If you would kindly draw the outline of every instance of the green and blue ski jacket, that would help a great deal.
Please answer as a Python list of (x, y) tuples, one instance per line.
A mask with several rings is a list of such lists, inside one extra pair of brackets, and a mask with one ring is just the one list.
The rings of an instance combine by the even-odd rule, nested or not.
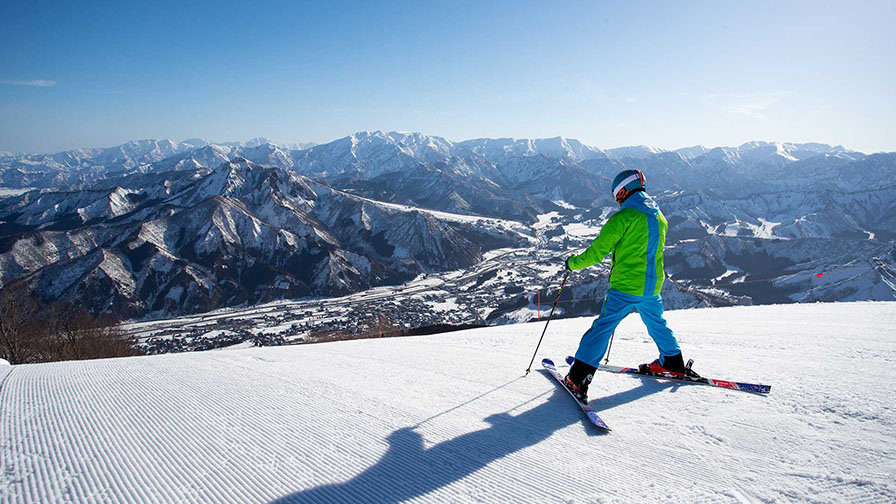
[(583, 269), (601, 262), (608, 253), (612, 252), (612, 268), (610, 278), (610, 288), (628, 294), (638, 296), (652, 296), (659, 295), (664, 281), (663, 252), (668, 223), (654, 200), (642, 190), (627, 197), (620, 210), (611, 216), (591, 245), (581, 254), (570, 257), (568, 264), (571, 270)]

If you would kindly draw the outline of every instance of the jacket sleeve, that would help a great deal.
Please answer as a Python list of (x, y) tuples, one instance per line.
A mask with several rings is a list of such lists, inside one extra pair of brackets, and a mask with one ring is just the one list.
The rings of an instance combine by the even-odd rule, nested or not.
[(603, 227), (598, 236), (586, 250), (581, 255), (574, 255), (569, 258), (569, 265), (570, 269), (575, 270), (583, 269), (601, 262), (606, 255), (615, 249), (625, 230), (627, 220), (623, 216), (623, 212), (616, 212), (607, 222)]

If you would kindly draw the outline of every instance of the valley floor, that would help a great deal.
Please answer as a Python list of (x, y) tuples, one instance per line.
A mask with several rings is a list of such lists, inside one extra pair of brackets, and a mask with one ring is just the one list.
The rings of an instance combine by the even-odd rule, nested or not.
[[(896, 502), (896, 387), (896, 303), (844, 303), (679, 310), (666, 313), (687, 357), (696, 359), (695, 370), (707, 376), (772, 384), (769, 397), (599, 372), (591, 389), (592, 405), (614, 431), (603, 434), (588, 424), (569, 396), (536, 366), (527, 378), (523, 375), (544, 324), (509, 325), (430, 336), (204, 352), (0, 368), (0, 502), (296, 502), (690, 502)], [(618, 329), (610, 363), (629, 366), (654, 359), (656, 350), (637, 316), (628, 317)], [(591, 318), (552, 321), (539, 354), (559, 362), (574, 350)]]

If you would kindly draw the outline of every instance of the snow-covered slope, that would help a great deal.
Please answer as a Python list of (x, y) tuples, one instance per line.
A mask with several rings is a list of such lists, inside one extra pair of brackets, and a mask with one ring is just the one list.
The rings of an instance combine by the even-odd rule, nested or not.
[[(593, 406), (614, 430), (604, 435), (588, 424), (568, 395), (536, 367), (528, 378), (522, 375), (543, 325), (523, 324), (431, 336), (8, 367), (0, 365), (0, 502), (275, 502), (279, 503), (342, 502), (896, 502), (896, 413), (892, 401), (896, 369), (896, 303), (844, 303), (683, 310), (667, 313), (686, 353), (704, 374), (773, 384), (769, 397), (599, 372), (592, 387)], [(629, 317), (617, 331), (610, 363), (633, 364), (654, 358), (655, 350), (637, 317)], [(552, 321), (539, 354), (559, 359), (572, 352), (591, 319)]]
[(638, 146), (631, 146), (609, 149), (606, 152), (611, 159), (622, 159), (630, 157), (633, 158), (644, 158), (664, 152), (664, 150), (653, 147), (642, 145)]

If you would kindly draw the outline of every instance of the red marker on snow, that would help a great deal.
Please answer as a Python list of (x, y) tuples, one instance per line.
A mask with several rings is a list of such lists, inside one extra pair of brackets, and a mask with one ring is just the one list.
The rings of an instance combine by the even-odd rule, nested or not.
[(824, 273), (818, 273), (816, 274), (817, 278), (821, 278), (823, 274)]

